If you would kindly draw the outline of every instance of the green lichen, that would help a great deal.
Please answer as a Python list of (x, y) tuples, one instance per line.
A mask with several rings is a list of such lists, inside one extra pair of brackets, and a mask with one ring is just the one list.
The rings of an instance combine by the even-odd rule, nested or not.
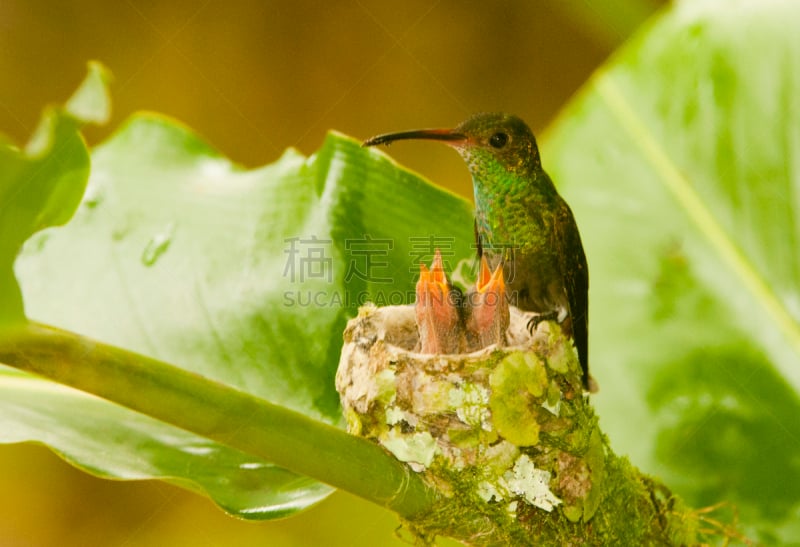
[(418, 464), (424, 467), (429, 467), (435, 455), (437, 446), (436, 441), (429, 432), (417, 432), (410, 434), (404, 434), (397, 428), (392, 428), (380, 442), (386, 448), (400, 460), (406, 462)]
[(557, 382), (552, 379), (549, 383), (546, 395), (546, 399), (540, 406), (555, 416), (560, 416), (561, 406), (561, 398), (562, 394)]
[(385, 423), (388, 425), (396, 425), (405, 419), (405, 412), (401, 409), (394, 406), (390, 406), (386, 408), (385, 417)]
[(395, 373), (392, 369), (386, 368), (375, 375), (376, 393), (377, 391), (376, 401), (384, 404), (388, 404), (395, 398), (396, 392), (396, 380)]
[(507, 441), (502, 441), (487, 446), (483, 454), (484, 465), (493, 472), (494, 476), (500, 476), (514, 464), (519, 455), (519, 448), (513, 444)]
[(414, 400), (414, 406), (427, 413), (436, 413), (449, 411), (452, 407), (450, 393), (453, 387), (452, 383), (445, 381), (441, 381), (431, 377), (426, 377), (424, 381), (420, 382), (415, 385)]
[(583, 519), (586, 523), (594, 516), (602, 500), (602, 490), (603, 486), (606, 482), (606, 453), (602, 435), (596, 428), (591, 435), (585, 461), (590, 471), (592, 486), (588, 493), (585, 497), (583, 503)]
[(581, 507), (573, 505), (568, 505), (563, 508), (563, 512), (565, 516), (570, 522), (575, 523), (579, 522), (583, 514), (583, 511)]
[(456, 414), (461, 421), (468, 425), (481, 428), (488, 431), (492, 429), (491, 425), (489, 421), (490, 415), (487, 405), (489, 401), (489, 391), (485, 388), (477, 384), (470, 383), (466, 383), (461, 386), (450, 389), (448, 394), (450, 407), (455, 410)]
[(451, 428), (447, 430), (448, 439), (453, 446), (461, 449), (474, 448), (495, 442), (498, 438), (496, 431), (487, 431), (480, 429), (471, 428), (467, 429)]
[(555, 323), (550, 323), (549, 332), (546, 343), (540, 346), (542, 355), (546, 362), (548, 368), (560, 374), (567, 374), (571, 367), (576, 369), (578, 365), (576, 354), (572, 344), (563, 344), (564, 338), (560, 327)]
[(521, 496), (530, 504), (549, 512), (562, 501), (550, 490), (551, 472), (541, 469), (537, 469), (534, 463), (527, 455), (523, 454), (516, 461), (512, 469), (503, 475), (504, 483), (510, 491)]
[(489, 379), (491, 390), (490, 406), (494, 424), (501, 436), (519, 446), (531, 446), (537, 444), (539, 440), (540, 425), (537, 420), (537, 407), (541, 404), (540, 400), (548, 383), (547, 375), (542, 363), (536, 355), (528, 352), (514, 352), (505, 357), (492, 372)]

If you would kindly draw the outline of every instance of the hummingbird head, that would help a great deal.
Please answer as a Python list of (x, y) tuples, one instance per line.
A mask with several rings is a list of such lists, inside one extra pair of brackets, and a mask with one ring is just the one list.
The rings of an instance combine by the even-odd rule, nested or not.
[(467, 163), (474, 176), (484, 172), (490, 173), (504, 170), (512, 173), (523, 174), (534, 172), (541, 168), (537, 144), (533, 133), (521, 119), (513, 115), (500, 113), (481, 113), (473, 116), (452, 129), (424, 129), (379, 135), (364, 142), (362, 146), (371, 146), (390, 143), (397, 140), (412, 139), (440, 140), (456, 149)]
[(541, 168), (536, 140), (531, 130), (519, 117), (501, 113), (481, 113), (470, 118), (458, 125), (453, 131), (464, 136), (464, 141), (453, 141), (453, 145), (473, 171), (487, 168), (494, 164), (501, 166), (510, 172), (523, 173)]

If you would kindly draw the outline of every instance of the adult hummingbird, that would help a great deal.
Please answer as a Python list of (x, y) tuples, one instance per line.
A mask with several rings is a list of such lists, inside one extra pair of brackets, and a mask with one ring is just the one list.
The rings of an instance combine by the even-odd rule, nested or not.
[(406, 139), (424, 139), (442, 141), (455, 149), (466, 162), (472, 177), (476, 210), (475, 215), (475, 235), (479, 258), (486, 257), (492, 270), (502, 263), (507, 294), (512, 304), (523, 310), (537, 313), (528, 326), (532, 329), (543, 319), (557, 319), (565, 333), (572, 336), (582, 369), (582, 378), (585, 389), (595, 390), (588, 368), (588, 267), (577, 225), (571, 210), (558, 193), (551, 179), (542, 167), (535, 137), (527, 125), (518, 117), (501, 113), (483, 113), (475, 115), (452, 129), (422, 129), (380, 135), (364, 141), (364, 146), (380, 145)]

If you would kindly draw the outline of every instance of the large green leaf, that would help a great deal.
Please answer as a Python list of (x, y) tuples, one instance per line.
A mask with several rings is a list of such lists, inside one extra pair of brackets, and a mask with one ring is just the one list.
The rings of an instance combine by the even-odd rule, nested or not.
[[(470, 205), (400, 169), (385, 156), (338, 135), (331, 135), (317, 154), (307, 159), (290, 150), (275, 164), (248, 172), (232, 164), (180, 125), (157, 116), (143, 115), (131, 119), (116, 135), (94, 152), (91, 181), (78, 212), (67, 228), (43, 231), (29, 241), (16, 264), (29, 317), (165, 360), (324, 421), (342, 422), (333, 380), (345, 322), (366, 299), (396, 304), (413, 298), (413, 281), (419, 260), (429, 261), (436, 245), (454, 260), (472, 254)], [(207, 492), (225, 509), (247, 518), (284, 516), (324, 497), (331, 489), (316, 482), (74, 390), (56, 389), (46, 381), (10, 373), (0, 378), (0, 441), (36, 440), (47, 443), (71, 461), (102, 476), (125, 478), (160, 477)]]
[(435, 242), (454, 256), (470, 255), (471, 220), (468, 204), (398, 168), (383, 155), (363, 149), (351, 139), (331, 134), (317, 154), (307, 159), (290, 150), (274, 164), (248, 172), (230, 163), (185, 128), (158, 116), (141, 115), (129, 121), (110, 141), (94, 151), (92, 176), (82, 206), (68, 228), (42, 232), (29, 242), (17, 264), (29, 317), (187, 367), (203, 375), (335, 424), (341, 420), (337, 395), (332, 386), (345, 322), (366, 299), (398, 303), (413, 301), (414, 277), (420, 259), (430, 260)]
[(693, 1), (680, 4), (616, 55), (564, 112), (549, 133), (542, 157), (573, 207), (584, 237), (591, 274), (591, 362), (602, 391), (594, 398), (602, 424), (618, 450), (628, 453), (637, 465), (663, 478), (697, 507), (727, 499), (739, 508), (742, 521), (760, 525), (766, 539), (800, 533), (800, 419), (800, 133), (800, 42), (795, 24), (800, 18), (800, 3), (771, 1)]

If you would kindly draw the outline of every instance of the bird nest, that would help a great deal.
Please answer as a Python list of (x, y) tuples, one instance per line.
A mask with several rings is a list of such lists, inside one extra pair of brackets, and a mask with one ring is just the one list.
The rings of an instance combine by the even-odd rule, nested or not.
[(520, 504), (550, 511), (565, 499), (585, 498), (590, 486), (567, 493), (559, 490), (557, 473), (561, 451), (540, 442), (542, 436), (567, 438), (575, 429), (573, 404), (584, 404), (578, 361), (570, 339), (563, 336), (557, 323), (543, 321), (531, 334), (526, 326), (531, 315), (510, 307), (510, 323), (503, 342), (470, 353), (429, 355), (418, 352), (420, 344), (414, 306), (391, 306), (380, 308), (367, 304), (347, 326), (336, 383), (351, 433), (374, 440), (416, 471), (426, 473), (427, 478), (441, 487), (444, 475), (469, 469), (474, 480), (471, 489), (487, 503), (506, 503), (510, 511), (516, 511)]

